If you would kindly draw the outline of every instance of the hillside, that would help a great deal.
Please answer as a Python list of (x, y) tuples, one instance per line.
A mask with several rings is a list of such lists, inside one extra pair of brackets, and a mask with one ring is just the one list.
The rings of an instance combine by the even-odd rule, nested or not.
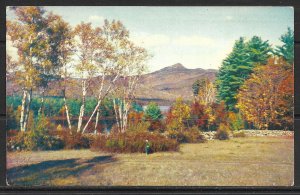
[(217, 70), (211, 69), (206, 70), (199, 68), (195, 69), (191, 69), (185, 68), (182, 64), (178, 63), (173, 65), (172, 65), (151, 73), (143, 75), (143, 76), (140, 82), (140, 87), (138, 91), (137, 89), (136, 96), (137, 98), (141, 98), (146, 97), (156, 99), (159, 103), (159, 99), (160, 100), (165, 103), (165, 101), (172, 101), (181, 96), (186, 100), (192, 99), (192, 83), (198, 79), (204, 78), (208, 78), (211, 80), (215, 80), (215, 75), (216, 77)]

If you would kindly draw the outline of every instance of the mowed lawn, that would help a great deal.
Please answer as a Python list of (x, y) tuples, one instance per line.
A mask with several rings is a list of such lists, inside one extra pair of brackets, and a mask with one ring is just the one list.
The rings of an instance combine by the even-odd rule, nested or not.
[(30, 152), (16, 152), (8, 153), (7, 157), (8, 169), (8, 184), (13, 185), (67, 185), (102, 186), (112, 185), (123, 186), (166, 186), (174, 185), (185, 186), (287, 186), (293, 185), (294, 171), (294, 141), (293, 137), (247, 137), (245, 138), (235, 138), (226, 141), (212, 140), (205, 143), (195, 144), (182, 144), (179, 152), (173, 152), (155, 153), (148, 156), (144, 154), (110, 154), (99, 152), (93, 152), (89, 150), (74, 150), (52, 151)]

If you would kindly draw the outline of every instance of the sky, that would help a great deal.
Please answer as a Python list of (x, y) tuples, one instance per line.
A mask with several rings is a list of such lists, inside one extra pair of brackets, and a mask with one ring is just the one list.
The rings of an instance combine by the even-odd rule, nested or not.
[[(113, 20), (120, 20), (130, 32), (130, 36), (132, 41), (148, 50), (152, 57), (148, 62), (150, 72), (172, 65), (176, 63), (180, 63), (189, 68), (218, 69), (223, 61), (232, 49), (234, 42), (240, 37), (244, 37), (248, 39), (255, 35), (260, 37), (264, 40), (268, 40), (272, 46), (281, 45), (280, 36), (286, 32), (288, 27), (294, 28), (294, 11), (292, 7), (196, 7), (198, 6), (180, 7), (132, 6), (131, 7), (111, 6), (94, 7), (56, 6), (45, 7), (45, 9), (61, 16), (74, 27), (81, 22), (90, 22), (95, 26), (100, 26), (104, 23), (104, 19)], [(12, 56), (16, 56), (16, 51), (9, 42), (6, 49)], [(13, 13), (7, 9), (7, 19), (13, 18)]]

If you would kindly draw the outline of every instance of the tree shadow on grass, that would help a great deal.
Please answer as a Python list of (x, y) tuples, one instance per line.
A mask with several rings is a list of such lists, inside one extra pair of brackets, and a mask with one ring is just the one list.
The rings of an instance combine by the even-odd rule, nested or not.
[(8, 169), (7, 176), (8, 184), (13, 185), (23, 185), (27, 186), (36, 185), (51, 185), (51, 180), (58, 179), (64, 179), (70, 176), (77, 176), (84, 171), (89, 169), (96, 165), (114, 162), (116, 160), (111, 156), (100, 156), (90, 159), (83, 161), (78, 158), (69, 159), (63, 160), (54, 160), (46, 161), (35, 164), (23, 166), (16, 167)]

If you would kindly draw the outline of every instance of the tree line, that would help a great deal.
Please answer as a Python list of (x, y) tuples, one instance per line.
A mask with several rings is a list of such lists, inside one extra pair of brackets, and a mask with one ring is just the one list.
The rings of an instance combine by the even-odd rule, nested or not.
[[(165, 119), (157, 104), (150, 103), (145, 111), (133, 100), (141, 75), (147, 70), (147, 60), (150, 56), (145, 49), (134, 44), (130, 39), (130, 33), (120, 21), (111, 21), (105, 20), (103, 26), (95, 27), (90, 23), (81, 22), (73, 28), (62, 17), (47, 11), (41, 7), (9, 7), (15, 13), (15, 19), (7, 20), (7, 34), (14, 47), (18, 49), (18, 58), (16, 62), (7, 53), (6, 60), (7, 69), (6, 74), (8, 79), (21, 88), (20, 97), (7, 97), (8, 106), (12, 104), (10, 112), (16, 110), (21, 132), (27, 132), (33, 117), (56, 116), (65, 116), (68, 129), (80, 133), (86, 133), (93, 124), (93, 129), (98, 129), (101, 116), (110, 116), (114, 118), (116, 131), (123, 133), (129, 129), (139, 125), (143, 121), (151, 121), (144, 129), (155, 130), (166, 130), (183, 131), (188, 125), (195, 126), (203, 130), (217, 130), (220, 124), (225, 124), (234, 129), (243, 129), (246, 123), (255, 128), (260, 129), (278, 128), (293, 129), (293, 89), (294, 78), (293, 74), (294, 60), (294, 33), (289, 27), (287, 32), (280, 37), (282, 45), (274, 48), (266, 41), (255, 35), (249, 40), (242, 37), (236, 41), (231, 52), (223, 61), (215, 81), (204, 78), (194, 82), (192, 89), (194, 96), (193, 102), (187, 103), (179, 97), (166, 114)], [(80, 100), (76, 100), (69, 97), (74, 85), (80, 89)], [(60, 94), (59, 98), (47, 97), (54, 88), (55, 94)], [(75, 116), (77, 123), (72, 122)], [(77, 77), (75, 83), (73, 77)], [(37, 97), (32, 96), (37, 93)]]
[(294, 76), (293, 72), (294, 62), (294, 32), (288, 27), (288, 31), (279, 38), (283, 45), (274, 48), (266, 41), (257, 36), (253, 36), (249, 41), (243, 37), (239, 38), (235, 43), (232, 50), (229, 54), (223, 61), (214, 83), (207, 79), (203, 79), (195, 81), (192, 87), (196, 101), (202, 108), (203, 112), (199, 117), (205, 119), (210, 120), (209, 114), (211, 111), (213, 102), (224, 103), (228, 112), (229, 120), (233, 119), (242, 125), (242, 120), (249, 123), (254, 127), (258, 129), (280, 128), (281, 129), (293, 129), (293, 113), (294, 107), (293, 103), (294, 93)]

